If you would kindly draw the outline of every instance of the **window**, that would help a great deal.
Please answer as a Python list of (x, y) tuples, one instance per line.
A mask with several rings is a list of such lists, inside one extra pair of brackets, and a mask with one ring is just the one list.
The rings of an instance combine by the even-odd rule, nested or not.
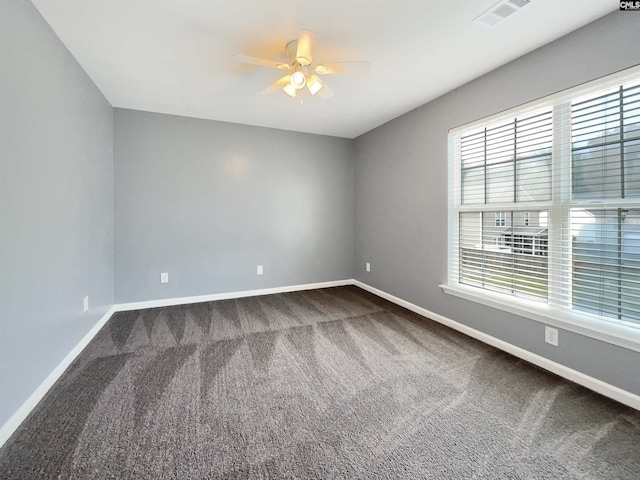
[(523, 108), (451, 132), (451, 222), (449, 287), (489, 290), (495, 293), (491, 298), (527, 309), (533, 304), (555, 317), (597, 323), (609, 322), (640, 329), (640, 74), (637, 70), (617, 80), (608, 79), (597, 87), (593, 85), (554, 96)]
[[(538, 243), (541, 236), (546, 238), (546, 227), (531, 228), (531, 211), (514, 210), (521, 204), (527, 205), (548, 201), (551, 197), (551, 164), (553, 129), (551, 108), (521, 117), (517, 117), (491, 126), (487, 126), (461, 135), (459, 145), (462, 202), (458, 214), (459, 235), (458, 240), (458, 282), (464, 284), (533, 299), (547, 299), (548, 273), (547, 257), (532, 258), (534, 251), (534, 241)], [(496, 249), (486, 247), (496, 235), (502, 236), (504, 248)], [(508, 205), (512, 211), (491, 211), (495, 203)], [(484, 219), (493, 217), (493, 225)]]

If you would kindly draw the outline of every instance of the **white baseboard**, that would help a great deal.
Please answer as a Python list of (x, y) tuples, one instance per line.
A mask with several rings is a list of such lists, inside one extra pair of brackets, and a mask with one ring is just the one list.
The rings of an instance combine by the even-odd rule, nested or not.
[(617, 387), (526, 350), (433, 312), (356, 280), (352, 283), (361, 288), (421, 315), (444, 325), (531, 363), (571, 381), (640, 411), (640, 396)]
[(179, 305), (247, 297), (299, 291), (342, 286), (354, 284), (355, 280), (351, 279), (342, 280), (278, 287), (263, 289), (231, 292), (225, 293), (173, 298), (118, 304), (114, 306), (117, 311), (125, 311)]
[(106, 323), (116, 310), (113, 305), (73, 348), (37, 388), (0, 429), (0, 447), (4, 444), (19, 426), (46, 394), (49, 390), (76, 358), (95, 336)]

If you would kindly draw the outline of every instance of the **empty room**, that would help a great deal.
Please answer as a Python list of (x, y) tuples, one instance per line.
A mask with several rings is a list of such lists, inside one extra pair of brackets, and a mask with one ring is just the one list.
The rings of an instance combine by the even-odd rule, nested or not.
[(465, 0), (458, 2), (391, 0), (296, 1), (292, 0), (0, 0), (0, 479), (467, 479), (640, 479), (640, 48), (640, 2), (604, 0)]

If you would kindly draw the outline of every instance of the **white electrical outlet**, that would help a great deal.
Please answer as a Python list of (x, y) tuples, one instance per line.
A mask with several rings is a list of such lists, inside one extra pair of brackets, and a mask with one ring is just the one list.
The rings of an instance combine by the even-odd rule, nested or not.
[(89, 310), (89, 296), (85, 296), (83, 300), (83, 311), (86, 312)]
[(552, 345), (557, 346), (558, 346), (558, 331), (556, 328), (548, 327), (550, 326), (545, 326), (545, 342)]
[(160, 278), (161, 283), (168, 283), (169, 281), (168, 273), (166, 272), (162, 272)]
[(264, 271), (263, 269), (263, 265), (258, 265), (257, 268), (257, 275), (263, 275)]
[(372, 271), (371, 270), (371, 264), (367, 262), (365, 265), (367, 273), (368, 272)]

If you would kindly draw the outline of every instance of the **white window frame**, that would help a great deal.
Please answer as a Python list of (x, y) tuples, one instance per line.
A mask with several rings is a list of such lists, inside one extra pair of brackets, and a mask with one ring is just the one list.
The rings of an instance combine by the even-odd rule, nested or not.
[[(584, 206), (584, 202), (573, 202), (570, 197), (571, 187), (569, 183), (570, 176), (565, 173), (571, 166), (570, 129), (558, 128), (557, 118), (570, 118), (571, 101), (576, 98), (610, 88), (638, 78), (640, 74), (640, 66), (550, 96), (493, 116), (450, 130), (448, 139), (449, 147), (449, 213), (448, 282), (440, 286), (445, 293), (492, 307), (520, 316), (640, 352), (640, 325), (609, 319), (559, 306), (561, 299), (554, 295), (562, 286), (570, 283), (571, 267), (561, 263), (570, 256), (563, 249), (568, 247), (562, 241), (562, 234), (552, 225), (568, 225), (571, 206)], [(484, 125), (493, 124), (527, 114), (550, 106), (554, 107), (554, 143), (552, 163), (552, 201), (503, 205), (492, 204), (474, 205), (472, 210), (500, 212), (507, 210), (529, 212), (535, 210), (548, 210), (549, 303), (547, 304), (508, 295), (459, 283), (454, 273), (454, 250), (459, 233), (458, 216), (466, 208), (461, 202), (460, 181), (460, 169), (454, 154), (454, 139), (463, 132)], [(623, 199), (617, 203), (626, 204), (627, 200)], [(606, 208), (614, 208), (613, 204), (607, 204)]]

